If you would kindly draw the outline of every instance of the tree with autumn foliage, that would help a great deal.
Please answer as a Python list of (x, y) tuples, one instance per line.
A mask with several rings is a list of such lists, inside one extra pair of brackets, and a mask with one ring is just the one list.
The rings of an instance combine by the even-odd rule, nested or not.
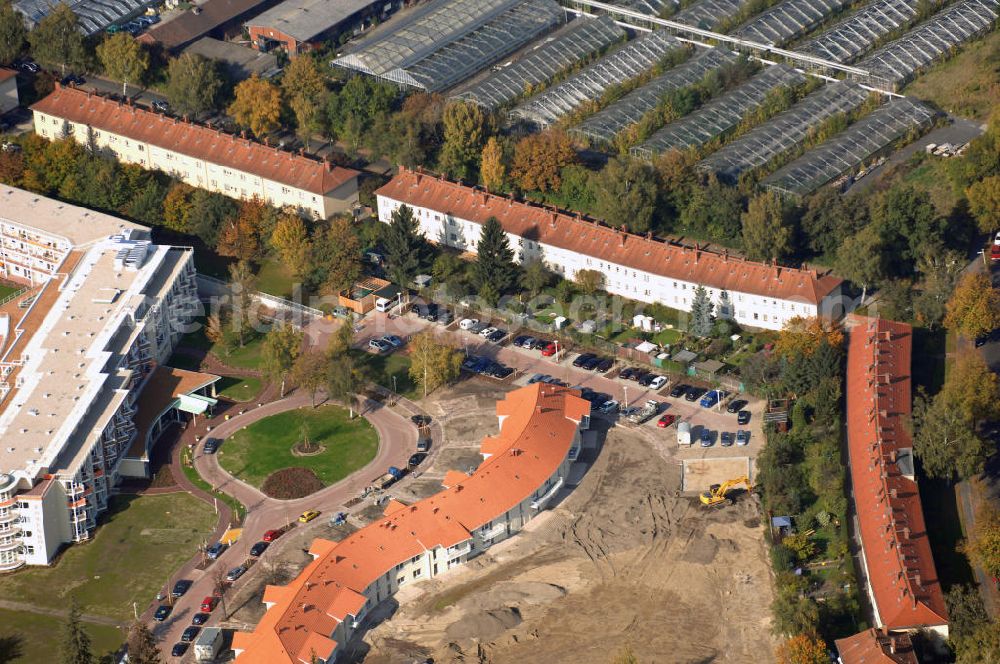
[(560, 129), (553, 129), (527, 136), (515, 144), (511, 175), (524, 190), (550, 191), (559, 190), (561, 183), (561, 172), (563, 168), (578, 161), (577, 154), (568, 135)]
[(234, 88), (234, 100), (228, 108), (228, 112), (239, 125), (249, 128), (258, 137), (263, 137), (278, 127), (281, 110), (281, 94), (279, 88), (268, 80), (262, 79), (256, 73), (241, 82)]
[(950, 407), (958, 410), (974, 425), (982, 421), (993, 419), (1000, 414), (1000, 379), (989, 367), (981, 354), (972, 349), (965, 349), (958, 352), (944, 382), (940, 394), (949, 402)]
[(980, 507), (977, 511), (973, 527), (962, 547), (963, 551), (978, 565), (984, 569), (991, 577), (1000, 577), (1000, 510), (987, 502), (981, 502)]
[(503, 187), (506, 177), (506, 168), (502, 146), (496, 137), (490, 137), (483, 149), (480, 168), (480, 174), (483, 185), (490, 191), (500, 191)]
[(959, 282), (946, 306), (944, 325), (949, 329), (957, 332), (970, 339), (978, 338), (1000, 327), (1000, 295), (993, 286), (989, 275), (977, 272), (966, 274)]
[(332, 219), (327, 228), (314, 239), (313, 260), (315, 279), (318, 284), (320, 292), (325, 295), (335, 295), (351, 287), (361, 275), (361, 245), (350, 219), (345, 217), (340, 217)]
[(163, 201), (163, 219), (165, 227), (181, 233), (190, 233), (192, 217), (192, 197), (197, 189), (189, 185), (179, 181), (172, 184)]
[(96, 53), (108, 76), (114, 79), (122, 81), (122, 95), (127, 97), (127, 87), (129, 83), (139, 83), (142, 77), (148, 69), (150, 61), (149, 54), (137, 40), (130, 34), (123, 30), (105, 39), (96, 49)]
[(1000, 175), (992, 175), (975, 182), (966, 189), (966, 194), (969, 204), (969, 210), (977, 222), (980, 231), (988, 233), (1000, 228)]
[(810, 356), (822, 345), (824, 340), (830, 346), (837, 349), (841, 348), (844, 342), (844, 334), (840, 326), (835, 322), (815, 317), (796, 317), (789, 320), (779, 334), (774, 350), (776, 354), (787, 357), (795, 355)]
[(310, 137), (322, 127), (322, 108), (328, 92), (325, 79), (316, 60), (311, 56), (294, 57), (284, 69), (281, 82), (282, 91), (287, 104), (296, 117), (297, 133), (308, 149)]
[(265, 224), (265, 218), (268, 213), (265, 203), (256, 196), (249, 200), (241, 201), (237, 216), (226, 223), (220, 231), (216, 249), (220, 255), (236, 258), (238, 260), (253, 261), (259, 257), (260, 249), (260, 233)]
[(830, 658), (825, 644), (819, 637), (803, 634), (799, 634), (788, 639), (780, 644), (776, 649), (775, 654), (778, 664), (829, 664)]
[(279, 217), (270, 238), (270, 243), (278, 252), (280, 259), (290, 270), (297, 280), (303, 280), (311, 268), (311, 244), (307, 228), (301, 216), (293, 212), (286, 212)]
[(469, 102), (458, 101), (449, 103), (445, 108), (442, 119), (444, 132), (444, 140), (439, 156), (439, 165), (442, 171), (452, 177), (467, 180), (473, 177), (478, 167), (478, 161), (488, 138), (493, 131), (492, 119), (477, 105)]

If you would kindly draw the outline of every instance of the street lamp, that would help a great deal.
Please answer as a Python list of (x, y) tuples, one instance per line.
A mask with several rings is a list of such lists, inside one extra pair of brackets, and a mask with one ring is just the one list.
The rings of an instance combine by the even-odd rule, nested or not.
[(624, 387), (623, 385), (624, 395), (624, 400), (623, 409), (627, 410), (628, 406), (628, 387), (626, 384)]

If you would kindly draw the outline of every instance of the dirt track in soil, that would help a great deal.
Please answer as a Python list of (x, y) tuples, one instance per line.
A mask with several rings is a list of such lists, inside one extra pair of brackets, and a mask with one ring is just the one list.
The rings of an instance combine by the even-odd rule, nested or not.
[(368, 664), (410, 663), (416, 657), (432, 657), (436, 664), (467, 662), (501, 664), (609, 662), (627, 643), (642, 663), (768, 662), (775, 644), (770, 634), (771, 583), (758, 510), (748, 497), (722, 510), (706, 511), (693, 499), (678, 496), (679, 466), (667, 460), (644, 439), (619, 427), (609, 432), (602, 451), (578, 487), (559, 506), (535, 519), (526, 531), (477, 558), (461, 570), (415, 587), (394, 614), (365, 637), (370, 649), (362, 660)]

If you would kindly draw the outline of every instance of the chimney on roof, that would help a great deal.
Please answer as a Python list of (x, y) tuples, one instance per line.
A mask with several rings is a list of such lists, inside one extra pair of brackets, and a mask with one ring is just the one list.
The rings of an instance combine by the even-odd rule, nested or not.
[(189, 123), (190, 121), (188, 114), (185, 114), (181, 117), (183, 117), (183, 121), (186, 123)]
[(903, 527), (903, 537), (908, 540), (910, 537), (910, 530), (908, 526)]
[(267, 136), (265, 136), (263, 140), (265, 146), (269, 146), (269, 137)]
[(551, 226), (553, 229), (556, 228), (557, 222), (557, 213), (553, 212), (552, 212), (550, 220)]
[(620, 246), (624, 247), (625, 245), (627, 232), (624, 224), (619, 228), (620, 236)]
[(299, 155), (302, 156), (306, 155), (305, 154), (305, 150), (304, 147), (300, 147), (299, 151)]
[(653, 239), (653, 235), (652, 231), (647, 231), (646, 234), (646, 238), (647, 240), (651, 240)]
[(914, 575), (914, 581), (916, 586), (922, 588), (922, 580), (919, 571)]

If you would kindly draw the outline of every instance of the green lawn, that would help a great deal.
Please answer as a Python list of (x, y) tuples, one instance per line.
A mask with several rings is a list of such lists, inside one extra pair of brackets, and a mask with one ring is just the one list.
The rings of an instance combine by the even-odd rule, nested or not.
[(24, 289), (24, 287), (10, 282), (0, 281), (0, 303), (12, 295)]
[[(252, 338), (248, 338), (242, 347), (237, 346), (227, 353), (219, 344), (213, 344), (205, 335), (205, 329), (203, 323), (197, 331), (191, 332), (185, 335), (178, 345), (195, 350), (204, 350), (212, 353), (225, 363), (237, 368), (258, 369), (261, 363), (261, 354), (263, 347), (264, 334), (260, 334)], [(181, 366), (181, 364), (191, 365), (196, 364), (192, 358), (186, 357), (178, 360), (179, 355), (175, 353), (172, 359), (180, 363), (170, 365), (180, 368), (188, 368), (188, 366)]]
[(196, 552), (215, 524), (215, 516), (211, 507), (185, 493), (143, 496), (122, 495), (114, 498), (91, 542), (69, 546), (52, 567), (26, 569), (0, 578), (0, 596), (47, 607), (65, 608), (71, 595), (76, 596), (84, 613), (104, 615), (123, 621), (133, 616), (132, 601), (144, 607), (169, 580), (171, 573)]
[(201, 477), (196, 470), (190, 463), (190, 451), (184, 450), (182, 454), (182, 470), (187, 479), (193, 484), (207, 493), (214, 496), (218, 500), (227, 504), (233, 511), (236, 517), (237, 522), (242, 523), (246, 510), (245, 506), (237, 500), (225, 492), (213, 490), (212, 485)]
[(396, 379), (395, 388), (403, 396), (410, 399), (418, 399), (423, 395), (417, 388), (416, 384), (409, 376), (411, 361), (409, 357), (399, 352), (388, 355), (377, 355), (357, 350), (357, 356), (367, 367), (371, 381), (388, 389), (393, 389), (393, 375)]
[[(348, 411), (338, 406), (326, 405), (313, 409), (308, 407), (268, 417), (248, 426), (227, 439), (218, 452), (219, 462), (228, 472), (259, 488), (266, 477), (273, 471), (288, 467), (304, 467), (312, 469), (323, 483), (328, 485), (340, 480), (367, 464), (375, 457), (378, 447), (378, 437), (372, 426), (363, 418), (348, 419)], [(326, 448), (321, 454), (305, 457), (294, 456), (290, 448), (301, 439), (301, 428), (303, 423), (308, 426), (310, 439)]]
[(245, 402), (251, 401), (259, 395), (262, 389), (263, 383), (259, 377), (242, 377), (224, 376), (216, 384), (218, 396), (234, 401)]
[(256, 287), (259, 291), (284, 298), (291, 298), (295, 280), (286, 264), (275, 258), (270, 258), (260, 265), (256, 278)]
[[(0, 660), (6, 664), (32, 664), (55, 661), (60, 645), (62, 631), (65, 626), (64, 620), (53, 616), (0, 609), (0, 638), (15, 640), (8, 649), (0, 646), (0, 650), (5, 656)], [(98, 658), (117, 650), (124, 641), (122, 633), (117, 627), (84, 623), (85, 629), (92, 641), (92, 652)]]
[(653, 342), (662, 345), (670, 345), (675, 343), (683, 337), (683, 333), (675, 329), (665, 329), (653, 336)]

